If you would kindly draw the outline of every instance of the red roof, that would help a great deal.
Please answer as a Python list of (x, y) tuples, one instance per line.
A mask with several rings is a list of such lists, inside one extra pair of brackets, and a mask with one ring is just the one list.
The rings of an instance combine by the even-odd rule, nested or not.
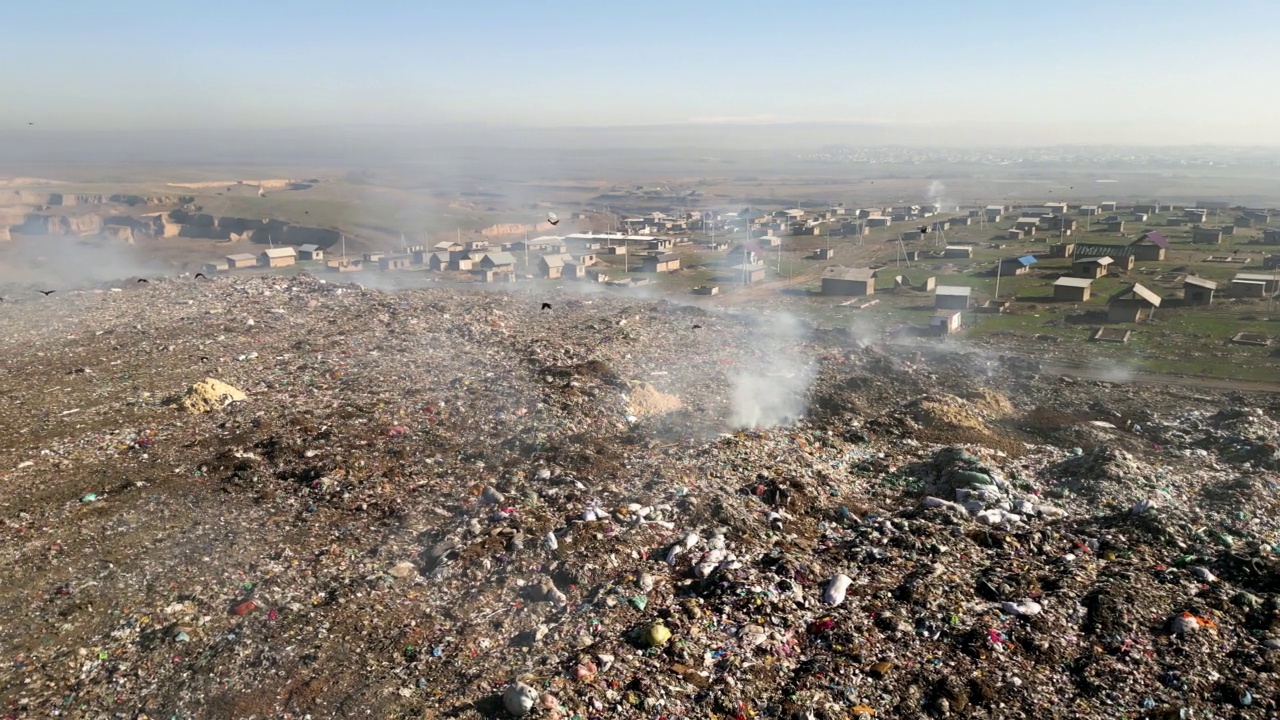
[(1169, 241), (1162, 235), (1156, 232), (1149, 232), (1144, 235), (1142, 239), (1150, 240), (1152, 243), (1161, 248), (1167, 249), (1169, 246)]

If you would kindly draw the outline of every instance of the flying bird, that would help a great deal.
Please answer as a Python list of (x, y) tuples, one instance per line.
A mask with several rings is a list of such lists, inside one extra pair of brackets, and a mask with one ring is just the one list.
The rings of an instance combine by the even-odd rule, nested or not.
[(559, 219), (557, 215), (553, 212), (547, 214), (547, 218), (548, 222), (553, 226), (558, 225)]
[(692, 326), (692, 329), (701, 329), (703, 326), (695, 324), (695, 325)]
[(919, 230), (922, 235), (924, 234), (928, 234), (929, 230), (928, 226), (921, 226), (920, 225)]
[(202, 273), (196, 273), (194, 277), (194, 279), (198, 279), (203, 278), (207, 279), (207, 277)]
[(146, 279), (141, 278), (137, 280), (137, 283), (148, 283), (150, 282)]
[(40, 290), (39, 292), (46, 296), (46, 297), (56, 292), (57, 291), (48, 291)]
[(544, 310), (551, 310), (553, 306), (549, 303), (545, 302), (541, 304), (541, 309)]

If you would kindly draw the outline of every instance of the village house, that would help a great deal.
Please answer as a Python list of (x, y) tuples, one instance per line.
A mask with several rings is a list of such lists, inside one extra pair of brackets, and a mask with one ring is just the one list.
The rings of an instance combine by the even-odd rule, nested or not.
[(1033, 236), (1038, 228), (1040, 220), (1036, 217), (1022, 216), (1015, 223), (1014, 228), (1022, 231), (1025, 236)]
[(1251, 285), (1258, 282), (1262, 287), (1261, 295), (1265, 296), (1276, 293), (1280, 286), (1280, 277), (1277, 277), (1277, 273), (1266, 274), (1256, 273), (1237, 273), (1233, 279), (1233, 294), (1235, 294), (1235, 287), (1237, 282), (1242, 284), (1241, 290), (1249, 289), (1252, 293)]
[(365, 263), (376, 263), (381, 261), (381, 260), (386, 254), (380, 251), (371, 251), (363, 254), (362, 258)]
[(393, 255), (384, 257), (379, 262), (379, 268), (383, 271), (389, 271), (406, 270), (412, 268), (412, 257), (409, 255)]
[(340, 273), (361, 271), (363, 268), (363, 261), (359, 259), (336, 258), (327, 261), (326, 265), (329, 270)]
[(1108, 269), (1113, 262), (1111, 257), (1100, 257), (1080, 258), (1073, 261), (1072, 266), (1071, 275), (1078, 278), (1083, 278), (1093, 280), (1106, 276), (1108, 272)]
[(305, 261), (324, 261), (324, 250), (315, 244), (305, 244), (297, 247), (298, 259)]
[(492, 271), (503, 273), (515, 273), (516, 258), (511, 254), (507, 252), (487, 252), (482, 257), (479, 264), (480, 270)]
[(1208, 210), (1197, 208), (1189, 208), (1184, 211), (1184, 216), (1189, 222), (1196, 223), (1205, 223), (1208, 217)]
[(239, 253), (225, 256), (227, 263), (228, 269), (240, 269), (257, 266), (259, 262), (258, 256), (247, 253)]
[(1197, 227), (1193, 229), (1193, 243), (1198, 244), (1221, 244), (1223, 232), (1218, 228), (1211, 228)]
[(994, 222), (1000, 221), (1006, 211), (1004, 206), (992, 205), (984, 207), (984, 211), (987, 221)]
[(973, 218), (968, 216), (956, 217), (952, 218), (947, 221), (943, 221), (935, 224), (935, 225), (941, 226), (935, 229), (945, 230), (951, 227), (967, 227), (973, 225)]
[(1280, 255), (1269, 255), (1264, 257), (1263, 264), (1264, 269), (1280, 269)]
[(1156, 232), (1147, 232), (1129, 245), (1131, 255), (1137, 260), (1146, 262), (1163, 261), (1170, 244), (1166, 237)]
[(1036, 262), (1036, 257), (1029, 255), (1010, 258), (1003, 258), (998, 269), (998, 274), (1003, 275), (1013, 275), (1015, 276), (1027, 274), (1030, 270), (1032, 265)]
[(297, 259), (297, 253), (294, 247), (284, 247), (280, 248), (271, 248), (264, 251), (259, 255), (260, 264), (265, 267), (276, 268), (291, 266), (295, 264)]
[(1189, 305), (1206, 306), (1212, 304), (1214, 293), (1217, 287), (1217, 283), (1194, 275), (1188, 275), (1183, 282), (1183, 299), (1185, 304)]
[(1115, 233), (1123, 233), (1125, 224), (1123, 220), (1118, 220), (1107, 223), (1107, 231)]
[(674, 247), (675, 241), (670, 238), (662, 237), (648, 240), (647, 246), (649, 250), (664, 251), (669, 251)]
[(436, 252), (429, 255), (427, 263), (430, 270), (439, 272), (450, 270), (450, 266), (452, 261), (450, 252)]
[(973, 249), (972, 246), (948, 246), (944, 248), (943, 258), (972, 258)]
[(643, 272), (671, 272), (679, 269), (680, 265), (680, 261), (679, 256), (673, 253), (661, 253), (659, 254), (647, 255), (642, 257), (642, 264)]
[(941, 336), (946, 336), (959, 330), (962, 325), (962, 313), (960, 310), (948, 309), (938, 309), (933, 312), (930, 318), (930, 329), (935, 333)]
[(1185, 226), (1188, 222), (1185, 218), (1177, 217), (1171, 217), (1166, 220), (1166, 226), (1177, 227)]
[(1034, 219), (1038, 222), (1039, 219), (1055, 214), (1056, 208), (1045, 206), (1031, 206), (1019, 208), (1019, 212), (1022, 219)]
[(1118, 208), (1118, 203), (1114, 201), (1104, 201), (1097, 204), (1101, 212), (1116, 212)]
[(1226, 225), (1221, 228), (1222, 236), (1233, 236), (1236, 234), (1236, 230), (1235, 226), (1231, 225)]
[(770, 234), (755, 238), (755, 242), (762, 248), (767, 248), (778, 247), (781, 243), (781, 237)]
[(879, 217), (870, 217), (866, 218), (866, 226), (869, 228), (878, 228), (890, 226), (892, 221), (891, 218), (881, 216)]
[(472, 271), (479, 278), (480, 282), (487, 283), (497, 283), (514, 282), (515, 278), (515, 273), (505, 271), (501, 268), (480, 268)]
[(605, 283), (609, 281), (608, 269), (600, 266), (586, 267), (586, 279), (592, 282), (599, 283)]
[(1262, 239), (1263, 244), (1272, 245), (1280, 245), (1280, 229), (1273, 229), (1269, 228), (1264, 230)]
[(1091, 285), (1094, 279), (1074, 277), (1060, 277), (1053, 284), (1053, 296), (1055, 300), (1073, 302), (1085, 302), (1089, 300), (1091, 295)]
[(1049, 229), (1058, 231), (1063, 235), (1070, 235), (1075, 232), (1078, 226), (1078, 220), (1070, 216), (1060, 216), (1056, 215), (1048, 218), (1047, 222)]
[(211, 274), (227, 271), (230, 266), (228, 260), (224, 259), (206, 263), (200, 266), (200, 272)]
[(1132, 211), (1136, 213), (1153, 214), (1160, 212), (1158, 203), (1145, 203), (1143, 204), (1135, 204)]
[(460, 243), (450, 241), (446, 241), (435, 244), (432, 249), (437, 252), (443, 252), (448, 253), (464, 251), (464, 246)]
[(1012, 228), (1007, 231), (1006, 235), (1006, 239), (1018, 241), (1023, 239), (1024, 235), (1023, 231), (1015, 228)]
[(1246, 215), (1240, 215), (1235, 218), (1233, 222), (1235, 226), (1243, 228), (1252, 228), (1254, 224), (1254, 219)]
[(539, 276), (546, 279), (557, 279), (563, 276), (565, 261), (569, 259), (569, 255), (554, 254), (556, 255), (543, 255), (538, 258), (537, 265)]
[(564, 261), (562, 277), (569, 279), (582, 279), (586, 277), (587, 266), (575, 258), (571, 257)]
[(730, 264), (739, 264), (744, 262), (748, 264), (756, 264), (760, 262), (761, 253), (759, 248), (743, 243), (739, 243), (729, 250), (726, 256), (727, 260)]
[(935, 309), (967, 310), (970, 306), (972, 288), (965, 286), (939, 286), (935, 288)]
[(766, 266), (762, 264), (751, 265), (745, 264), (729, 267), (730, 277), (733, 281), (748, 284), (759, 282), (764, 280), (766, 276)]
[(1159, 307), (1161, 303), (1160, 297), (1140, 284), (1135, 283), (1113, 295), (1109, 300), (1108, 309), (1108, 321), (1113, 323), (1140, 322), (1144, 319), (1150, 319), (1155, 309)]
[(834, 248), (818, 248), (811, 257), (817, 260), (829, 260), (834, 258), (835, 250)]
[(598, 261), (597, 255), (593, 253), (572, 254), (572, 261), (585, 266), (590, 266), (596, 264)]
[[(1111, 272), (1131, 271), (1135, 265), (1134, 252), (1144, 246), (1139, 244), (1136, 248), (1133, 244), (1125, 245), (1108, 245), (1086, 244), (1076, 244), (1070, 256), (1078, 260), (1090, 258), (1109, 257), (1112, 261)], [(1149, 257), (1154, 251), (1149, 249), (1144, 251)]]
[(476, 252), (487, 253), (491, 248), (490, 243), (485, 240), (469, 240), (464, 245), (464, 250), (470, 252)]
[(567, 245), (559, 236), (544, 236), (530, 240), (520, 240), (510, 243), (506, 246), (507, 251), (514, 253), (535, 252), (549, 254), (564, 254), (567, 250)]
[(913, 230), (902, 233), (901, 239), (906, 242), (912, 242), (920, 240), (922, 236), (921, 230)]
[(1101, 211), (1098, 205), (1082, 205), (1080, 208), (1080, 214), (1091, 217), (1099, 215)]
[(824, 270), (821, 279), (821, 294), (835, 296), (868, 296), (874, 294), (877, 271), (869, 268), (830, 267)]
[[(1147, 213), (1134, 213), (1133, 220), (1140, 223), (1145, 223), (1149, 221), (1150, 217)], [(1172, 224), (1172, 219), (1170, 219), (1170, 224)]]

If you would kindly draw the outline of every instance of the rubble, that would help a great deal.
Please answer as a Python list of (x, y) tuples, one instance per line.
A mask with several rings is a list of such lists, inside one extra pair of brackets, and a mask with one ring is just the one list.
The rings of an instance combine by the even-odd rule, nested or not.
[[(145, 291), (59, 296), (35, 309), (0, 306), (0, 467), (5, 489), (0, 540), (10, 581), (0, 588), (3, 713), (13, 717), (381, 717), (696, 718), (1143, 717), (1184, 710), (1193, 717), (1267, 717), (1276, 713), (1280, 651), (1280, 482), (1266, 460), (1280, 404), (1267, 396), (1054, 382), (1019, 363), (934, 345), (898, 345), (814, 330), (771, 346), (758, 331), (769, 315), (720, 313), (691, 330), (686, 307), (611, 295), (583, 297), (440, 289), (388, 294), (304, 276), (152, 282)], [(805, 417), (770, 429), (734, 427), (735, 377), (789, 353), (815, 368)], [(253, 399), (194, 414), (167, 402), (206, 377), (219, 377)]]

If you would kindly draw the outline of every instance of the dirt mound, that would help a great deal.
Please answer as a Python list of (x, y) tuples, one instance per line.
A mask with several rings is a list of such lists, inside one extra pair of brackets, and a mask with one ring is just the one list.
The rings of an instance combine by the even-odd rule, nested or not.
[(1014, 411), (1014, 407), (1007, 397), (1000, 393), (989, 388), (984, 387), (964, 393), (963, 398), (968, 401), (976, 412), (988, 420), (1009, 417)]
[(194, 384), (180, 400), (178, 404), (187, 411), (194, 414), (212, 412), (223, 408), (232, 403), (246, 400), (247, 396), (240, 390), (221, 381), (211, 378)]
[(665, 414), (682, 408), (683, 404), (678, 397), (661, 392), (647, 382), (637, 389), (632, 391), (629, 397), (629, 409), (632, 414), (639, 417), (648, 417)]
[(986, 425), (982, 415), (974, 405), (953, 395), (940, 394), (921, 397), (906, 404), (902, 409), (911, 419), (926, 429), (960, 428), (974, 430), (986, 430)]

